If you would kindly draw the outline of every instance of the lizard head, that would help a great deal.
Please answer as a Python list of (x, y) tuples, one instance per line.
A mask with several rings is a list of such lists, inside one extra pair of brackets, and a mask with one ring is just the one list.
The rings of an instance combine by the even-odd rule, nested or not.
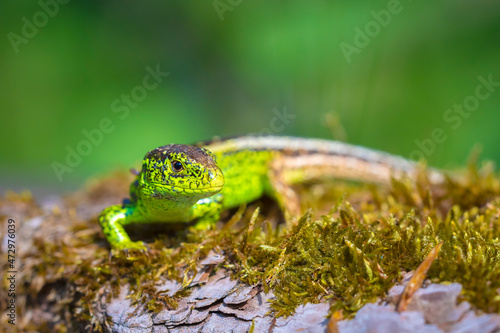
[(154, 193), (159, 194), (174, 195), (201, 198), (209, 197), (221, 191), (224, 184), (224, 177), (222, 172), (215, 160), (215, 157), (209, 150), (188, 145), (172, 144), (153, 149), (145, 155), (142, 168), (142, 182), (148, 186), (154, 188)]

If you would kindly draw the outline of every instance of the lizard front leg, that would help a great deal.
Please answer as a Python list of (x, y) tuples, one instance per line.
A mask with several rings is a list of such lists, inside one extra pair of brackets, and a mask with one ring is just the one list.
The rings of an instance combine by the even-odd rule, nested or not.
[(216, 194), (216, 195), (206, 198), (198, 200), (196, 204), (192, 206), (192, 211), (194, 219), (197, 219), (197, 223), (195, 224), (195, 228), (200, 230), (204, 229), (208, 229), (215, 225), (220, 218), (220, 214), (223, 209), (223, 198), (222, 194)]
[(137, 249), (135, 250), (145, 251), (146, 247), (142, 241), (133, 242), (129, 237), (123, 227), (125, 225), (133, 222), (137, 222), (139, 214), (135, 206), (129, 205), (113, 205), (104, 210), (99, 217), (99, 222), (108, 241), (111, 245), (113, 249), (124, 250)]
[(268, 172), (268, 177), (271, 188), (267, 190), (277, 201), (285, 215), (286, 220), (287, 219), (300, 216), (301, 210), (299, 197), (295, 190), (291, 186), (292, 182), (288, 174), (291, 170), (287, 169), (289, 161), (294, 159), (287, 157), (277, 157), (271, 162), (269, 171)]

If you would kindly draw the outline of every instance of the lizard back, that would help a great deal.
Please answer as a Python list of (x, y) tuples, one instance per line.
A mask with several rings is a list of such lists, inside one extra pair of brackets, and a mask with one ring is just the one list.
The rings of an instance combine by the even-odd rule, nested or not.
[[(269, 173), (274, 170), (280, 171), (288, 184), (326, 177), (330, 177), (380, 183), (386, 183), (390, 181), (391, 176), (399, 177), (407, 175), (412, 179), (417, 170), (417, 164), (402, 157), (350, 144), (330, 140), (280, 136), (242, 136), (225, 139), (218, 139), (200, 144), (216, 154), (217, 162), (223, 171), (226, 182), (222, 193), (230, 199), (224, 206), (233, 207), (245, 202), (257, 199), (264, 193), (272, 194), (272, 187), (269, 183)], [(442, 174), (430, 169), (429, 174), (430, 181), (437, 184), (445, 179)]]

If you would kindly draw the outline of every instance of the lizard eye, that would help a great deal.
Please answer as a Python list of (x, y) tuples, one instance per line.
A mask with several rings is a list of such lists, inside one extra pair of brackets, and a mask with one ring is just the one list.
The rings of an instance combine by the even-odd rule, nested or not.
[(179, 172), (179, 171), (183, 170), (183, 166), (181, 162), (177, 161), (173, 161), (171, 164), (173, 169), (175, 172)]

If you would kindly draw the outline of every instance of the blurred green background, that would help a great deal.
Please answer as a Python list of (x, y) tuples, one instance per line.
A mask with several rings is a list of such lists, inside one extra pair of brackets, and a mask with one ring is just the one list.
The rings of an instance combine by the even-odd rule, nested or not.
[[(484, 148), (482, 158), (500, 162), (500, 86), (483, 100), (474, 99), (480, 76), (500, 82), (500, 2), (449, 0), (438, 2), (414, 1), (366, 1), (362, 2), (304, 1), (247, 1), (233, 0), (168, 2), (106, 1), (70, 1), (64, 4), (50, 0), (3, 2), (0, 16), (2, 39), (0, 46), (0, 70), (2, 85), (0, 99), (2, 143), (0, 147), (0, 189), (32, 189), (41, 193), (65, 191), (77, 188), (90, 176), (105, 174), (115, 169), (136, 166), (148, 149), (170, 143), (187, 143), (219, 136), (259, 132), (270, 130), (278, 134), (342, 139), (342, 131), (328, 126), (327, 114), (337, 114), (349, 142), (375, 148), (408, 157), (419, 148), (415, 141), (426, 142), (428, 163), (440, 167), (462, 166), (473, 146), (479, 142)], [(153, 90), (141, 89), (148, 67), (170, 73)], [(449, 109), (467, 99), (474, 111), (462, 116)], [(87, 154), (73, 159), (71, 168), (66, 161), (68, 150), (79, 148)], [(110, 122), (101, 138), (91, 130), (98, 128), (103, 120)], [(429, 142), (436, 127), (443, 130), (432, 150)], [(127, 106), (121, 98), (132, 93), (140, 97)], [(93, 133), (96, 144), (86, 145), (84, 130)], [(283, 110), (295, 117), (273, 120)], [(69, 167), (58, 176), (53, 165)]]

